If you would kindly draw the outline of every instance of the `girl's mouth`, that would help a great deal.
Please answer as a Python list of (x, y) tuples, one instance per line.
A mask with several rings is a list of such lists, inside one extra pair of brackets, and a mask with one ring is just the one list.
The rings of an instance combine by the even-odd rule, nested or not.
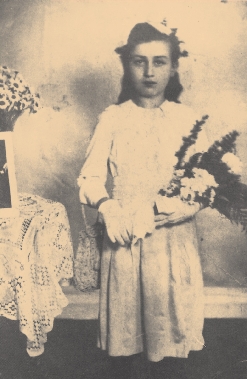
[(147, 87), (152, 87), (156, 85), (157, 83), (158, 82), (150, 81), (144, 81), (144, 85)]

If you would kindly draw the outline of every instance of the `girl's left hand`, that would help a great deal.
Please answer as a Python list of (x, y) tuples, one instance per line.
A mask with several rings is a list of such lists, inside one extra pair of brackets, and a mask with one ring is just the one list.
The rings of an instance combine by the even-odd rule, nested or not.
[(166, 225), (172, 225), (183, 222), (184, 221), (193, 217), (200, 209), (200, 205), (201, 204), (197, 203), (191, 205), (181, 201), (181, 203), (177, 209), (177, 210), (169, 214), (161, 213), (155, 216), (155, 228), (160, 227)]

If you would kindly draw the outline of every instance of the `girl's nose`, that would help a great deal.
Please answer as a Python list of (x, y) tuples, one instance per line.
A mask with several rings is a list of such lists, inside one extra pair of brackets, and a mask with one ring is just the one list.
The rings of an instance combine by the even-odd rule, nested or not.
[(153, 70), (153, 66), (152, 62), (147, 62), (145, 69), (145, 76), (148, 77), (152, 77), (154, 75)]

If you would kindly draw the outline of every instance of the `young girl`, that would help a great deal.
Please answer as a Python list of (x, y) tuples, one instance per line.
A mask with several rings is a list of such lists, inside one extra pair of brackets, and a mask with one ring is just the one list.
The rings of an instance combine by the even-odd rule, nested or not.
[[(175, 33), (162, 24), (139, 23), (131, 30), (127, 44), (115, 50), (120, 56), (124, 70), (121, 93), (117, 105), (110, 105), (101, 115), (86, 156), (86, 160), (78, 180), (81, 203), (97, 208), (106, 228), (101, 267), (100, 318), (99, 345), (103, 350), (107, 350), (113, 361), (116, 372), (112, 378), (130, 378), (130, 357), (144, 351), (151, 363), (151, 378), (186, 378), (183, 362), (191, 350), (200, 350), (203, 346), (202, 330), (203, 326), (203, 284), (197, 244), (196, 231), (193, 217), (200, 209), (199, 204), (191, 205), (171, 198), (164, 202), (158, 191), (169, 183), (176, 160), (175, 153), (182, 144), (182, 137), (188, 135), (196, 120), (194, 113), (187, 107), (179, 103), (178, 97), (182, 90), (177, 71), (179, 58), (185, 54), (181, 52), (178, 39)], [(114, 187), (110, 196), (105, 187), (108, 169), (113, 178)], [(162, 212), (154, 216), (154, 205), (160, 206), (161, 202)]]

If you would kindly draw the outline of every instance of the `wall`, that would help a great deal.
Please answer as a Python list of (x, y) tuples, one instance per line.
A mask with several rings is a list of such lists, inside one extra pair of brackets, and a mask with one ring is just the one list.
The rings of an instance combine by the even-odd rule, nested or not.
[[(185, 88), (181, 100), (185, 103), (194, 107), (201, 114), (209, 113), (208, 136), (211, 141), (230, 130), (235, 128), (242, 133), (237, 146), (239, 156), (244, 162), (243, 180), (247, 183), (247, 157), (245, 149), (247, 138), (246, 128), (247, 122), (246, 103), (247, 77), (246, 73), (247, 52), (246, 31), (247, 6), (245, 1), (231, 1), (227, 2), (199, 0), (160, 1), (73, 0), (0, 0), (0, 33), (1, 37), (0, 64), (5, 64), (20, 71), (25, 78), (42, 96), (43, 109), (35, 115), (25, 115), (18, 120), (14, 133), (17, 178), (19, 191), (33, 193), (62, 202), (66, 207), (69, 216), (75, 248), (82, 223), (76, 180), (83, 162), (83, 157), (99, 113), (107, 106), (116, 101), (120, 88), (122, 69), (114, 49), (125, 42), (130, 28), (137, 22), (148, 19), (160, 19), (167, 17), (171, 26), (177, 26), (180, 38), (187, 42), (183, 46), (189, 51), (189, 58), (181, 59), (180, 70), (181, 80)], [(247, 285), (247, 239), (240, 229), (211, 210), (204, 210), (198, 217), (198, 229), (205, 280), (208, 284)]]

